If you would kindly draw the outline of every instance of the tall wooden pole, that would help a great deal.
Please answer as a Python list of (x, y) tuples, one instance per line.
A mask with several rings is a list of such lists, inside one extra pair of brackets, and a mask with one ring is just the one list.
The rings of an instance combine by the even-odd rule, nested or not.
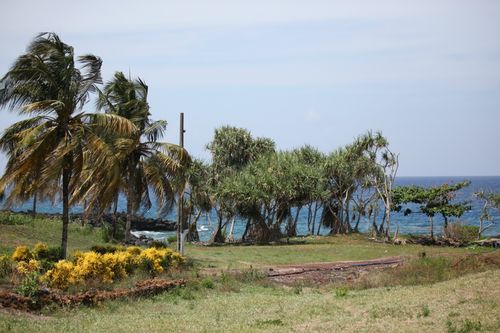
[[(182, 255), (184, 255), (183, 222), (183, 206), (184, 188), (184, 184), (181, 184), (178, 197), (177, 232), (177, 251)], [(185, 134), (184, 125), (184, 113), (180, 113), (180, 127), (179, 146), (184, 149), (184, 132)]]

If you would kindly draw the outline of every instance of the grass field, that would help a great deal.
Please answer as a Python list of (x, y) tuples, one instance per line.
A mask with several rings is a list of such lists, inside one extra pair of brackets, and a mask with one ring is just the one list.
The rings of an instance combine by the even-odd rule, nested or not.
[(129, 302), (107, 302), (96, 308), (81, 308), (70, 310), (62, 310), (40, 316), (0, 313), (0, 332), (241, 332), (476, 332), (498, 332), (500, 328), (500, 316), (498, 311), (500, 303), (499, 270), (493, 270), (431, 285), (406, 287), (382, 288), (348, 292), (341, 298), (333, 291), (321, 291), (317, 289), (306, 289), (299, 293), (293, 290), (255, 285), (250, 284), (236, 291), (202, 290), (197, 292), (176, 294), (168, 293), (153, 298)]
[(469, 253), (489, 251), (483, 248), (452, 248), (434, 247), (415, 245), (397, 246), (390, 244), (377, 243), (366, 240), (366, 235), (350, 235), (349, 236), (317, 237), (297, 239), (292, 240), (293, 244), (287, 245), (270, 245), (248, 246), (238, 245), (216, 246), (188, 246), (186, 250), (187, 255), (195, 260), (205, 267), (225, 268), (256, 268), (274, 265), (297, 264), (304, 263), (360, 260), (364, 260), (401, 255), (406, 256), (415, 256), (422, 252), (432, 255)]
[[(46, 243), (50, 246), (60, 246), (61, 242), (61, 236), (62, 224), (59, 219), (46, 218), (40, 217), (34, 218), (24, 215), (0, 212), (0, 254), (12, 252), (16, 246), (23, 245), (27, 245), (31, 246), (41, 241)], [(89, 226), (82, 226), (76, 223), (70, 223), (68, 234), (68, 253), (78, 250), (87, 250), (93, 245), (100, 244), (104, 244), (101, 235), (100, 229), (94, 229)]]
[[(490, 265), (478, 272), (461, 276), (460, 269), (455, 268), (454, 274), (446, 275), (448, 267), (431, 260), (434, 266), (429, 266), (422, 270), (418, 265), (398, 271), (400, 275), (393, 273), (374, 273), (372, 282), (341, 290), (335, 285), (312, 286), (304, 285), (286, 287), (269, 283), (260, 278), (240, 279), (224, 274), (204, 284), (202, 278), (196, 278), (185, 288), (147, 299), (105, 302), (96, 307), (62, 308), (44, 309), (40, 315), (0, 310), (0, 332), (338, 332), (500, 332), (500, 267)], [(220, 273), (228, 268), (257, 268), (275, 265), (371, 259), (398, 255), (416, 257), (423, 252), (433, 259), (444, 256), (455, 257), (466, 253), (492, 252), (488, 249), (427, 247), (411, 245), (401, 246), (369, 242), (363, 235), (293, 239), (290, 245), (246, 246), (187, 246), (186, 253), (195, 263), (194, 269), (183, 274), (189, 278), (197, 276), (197, 268), (216, 268)], [(9, 253), (18, 245), (33, 245), (40, 240), (54, 246), (59, 244), (61, 224), (59, 220), (6, 217), (0, 214), (0, 232), (0, 252)], [(69, 231), (69, 250), (87, 250), (93, 245), (103, 243), (100, 231), (72, 224)], [(429, 274), (429, 279), (411, 279), (415, 268), (415, 274)], [(434, 273), (434, 267), (443, 269), (444, 275)], [(498, 252), (488, 254), (498, 258)], [(436, 284), (427, 281), (442, 281)], [(371, 274), (364, 277), (371, 280)], [(370, 288), (381, 285), (386, 287)]]

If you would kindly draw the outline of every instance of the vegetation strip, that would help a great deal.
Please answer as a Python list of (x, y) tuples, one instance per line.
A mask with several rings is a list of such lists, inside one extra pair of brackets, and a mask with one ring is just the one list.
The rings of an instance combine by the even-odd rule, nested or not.
[(47, 305), (54, 304), (61, 306), (95, 305), (104, 301), (122, 299), (132, 297), (152, 296), (177, 287), (184, 287), (187, 282), (183, 279), (176, 280), (150, 279), (137, 282), (135, 287), (129, 289), (121, 288), (110, 291), (92, 290), (72, 295), (65, 295), (47, 290), (42, 292), (34, 299), (29, 297), (25, 297), (15, 293), (6, 291), (0, 291), (0, 304), (2, 307), (28, 311), (31, 310), (38, 310)]

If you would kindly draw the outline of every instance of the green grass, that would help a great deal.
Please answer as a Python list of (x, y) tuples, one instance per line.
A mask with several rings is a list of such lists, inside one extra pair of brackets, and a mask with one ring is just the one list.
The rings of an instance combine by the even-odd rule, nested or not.
[[(0, 254), (5, 253), (11, 253), (17, 246), (22, 245), (32, 246), (38, 242), (44, 242), (51, 246), (60, 246), (61, 240), (62, 223), (59, 219), (38, 217), (34, 218), (24, 215), (0, 212)], [(87, 250), (93, 245), (100, 244), (104, 244), (101, 237), (100, 229), (94, 229), (89, 226), (82, 227), (81, 225), (74, 223), (70, 223), (68, 234), (68, 249), (70, 253), (76, 250)]]
[[(105, 302), (96, 307), (64, 308), (45, 309), (41, 314), (30, 314), (0, 310), (0, 332), (166, 332), (334, 332), (474, 332), (494, 332), (500, 330), (499, 304), (500, 300), (500, 271), (494, 261), (482, 268), (474, 258), (453, 269), (461, 273), (476, 272), (468, 275), (450, 274), (450, 261), (442, 261), (439, 256), (457, 258), (462, 254), (492, 251), (484, 248), (446, 248), (411, 245), (401, 246), (369, 242), (361, 235), (293, 239), (289, 245), (246, 246), (187, 246), (186, 254), (196, 262), (194, 270), (181, 273), (194, 279), (184, 288), (146, 299)], [(258, 270), (244, 270), (239, 273), (227, 274), (225, 268), (260, 268), (273, 265), (356, 260), (362, 260), (400, 255), (417, 257), (423, 251), (427, 258), (417, 259), (397, 270), (371, 273), (357, 285), (304, 285), (286, 288), (270, 284)], [(0, 252), (11, 252), (17, 245), (33, 245), (40, 241), (56, 247), (60, 243), (61, 221), (53, 219), (7, 216), (0, 214)], [(69, 229), (69, 250), (87, 250), (94, 245), (103, 244), (99, 231), (72, 223)], [(212, 267), (224, 272), (215, 277), (197, 275), (198, 267)], [(497, 256), (496, 252), (487, 255)]]
[(205, 289), (171, 292), (153, 298), (134, 301), (121, 301), (107, 302), (95, 308), (62, 309), (39, 316), (0, 312), (0, 332), (7, 332), (212, 332), (400, 332), (472, 332), (479, 326), (482, 332), (496, 332), (500, 327), (500, 317), (497, 312), (500, 305), (499, 270), (493, 270), (431, 285), (371, 289), (358, 291), (352, 290), (342, 297), (336, 296), (335, 290), (327, 291), (307, 288), (298, 293), (282, 288), (249, 284), (231, 292), (223, 292), (218, 289)]
[(274, 265), (297, 264), (305, 263), (362, 260), (404, 255), (415, 256), (422, 252), (426, 252), (429, 255), (456, 254), (490, 251), (484, 248), (465, 248), (433, 247), (417, 245), (406, 245), (402, 246), (389, 244), (378, 243), (367, 241), (364, 235), (350, 235), (349, 236), (315, 237), (294, 239), (295, 243), (284, 245), (254, 245), (250, 246), (238, 245), (216, 246), (187, 246), (186, 254), (197, 262), (203, 267), (224, 268), (247, 268), (252, 267), (256, 268)]

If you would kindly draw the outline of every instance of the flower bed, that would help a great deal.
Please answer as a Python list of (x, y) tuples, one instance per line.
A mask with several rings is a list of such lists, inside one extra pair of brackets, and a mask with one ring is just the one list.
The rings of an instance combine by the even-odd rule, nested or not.
[(80, 286), (102, 284), (109, 284), (123, 279), (139, 271), (145, 272), (151, 276), (156, 276), (174, 267), (179, 267), (185, 262), (185, 258), (178, 253), (168, 248), (154, 248), (142, 249), (138, 247), (117, 247), (112, 251), (101, 251), (75, 252), (70, 260), (64, 260), (52, 261), (54, 252), (44, 244), (40, 243), (35, 246), (32, 252), (27, 246), (19, 246), (10, 258), (1, 257), (2, 272), (13, 274), (11, 280), (17, 286), (17, 291), (24, 296), (30, 296), (42, 286), (64, 290), (71, 286)]

